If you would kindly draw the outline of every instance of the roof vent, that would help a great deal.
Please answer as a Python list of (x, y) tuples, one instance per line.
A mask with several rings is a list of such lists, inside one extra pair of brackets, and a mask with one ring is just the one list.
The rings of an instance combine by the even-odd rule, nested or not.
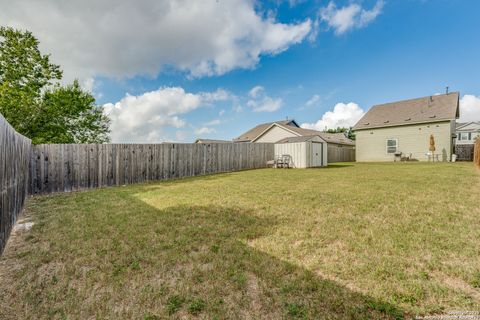
[(433, 115), (428, 118), (436, 118), (436, 115)]
[(385, 124), (390, 122), (388, 121), (390, 120), (388, 120), (384, 121)]
[(408, 118), (403, 121), (410, 121), (411, 119), (412, 118)]
[(363, 124), (365, 125), (369, 125), (371, 123), (368, 122), (366, 123)]

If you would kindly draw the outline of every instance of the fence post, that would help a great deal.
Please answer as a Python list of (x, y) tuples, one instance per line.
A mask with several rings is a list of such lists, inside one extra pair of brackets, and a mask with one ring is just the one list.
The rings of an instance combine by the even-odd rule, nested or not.
[(479, 167), (480, 169), (480, 138), (477, 138), (475, 143), (474, 152), (474, 162), (478, 169)]
[(30, 169), (29, 165), (31, 156), (31, 140), (16, 132), (0, 113), (0, 255), (2, 254), (12, 229), (23, 208), (29, 188), (29, 175)]

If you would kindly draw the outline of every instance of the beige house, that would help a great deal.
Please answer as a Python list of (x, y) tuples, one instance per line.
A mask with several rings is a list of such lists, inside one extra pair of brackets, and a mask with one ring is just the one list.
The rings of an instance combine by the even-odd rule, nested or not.
[[(440, 95), (436, 95), (373, 106), (358, 122), (353, 128), (356, 134), (356, 161), (391, 161), (400, 156), (423, 161), (434, 158), (443, 161), (450, 161), (455, 145), (455, 122), (459, 115), (459, 92), (454, 92)], [(429, 150), (431, 134), (435, 139), (435, 150), (432, 154)]]
[(480, 137), (480, 122), (470, 122), (466, 123), (457, 123), (456, 128), (456, 133), (457, 139), (456, 144), (459, 145), (472, 145), (474, 144), (476, 139)]
[(233, 140), (233, 141), (238, 143), (245, 142), (250, 142), (254, 143), (258, 142), (279, 143), (285, 143), (286, 139), (298, 137), (308, 137), (317, 136), (323, 141), (327, 143), (328, 155), (327, 154), (328, 162), (351, 161), (355, 161), (354, 157), (355, 155), (355, 141), (352, 140), (346, 137), (344, 133), (329, 133), (308, 129), (302, 128), (293, 120), (286, 120), (282, 121), (279, 121), (261, 124), (249, 130)]

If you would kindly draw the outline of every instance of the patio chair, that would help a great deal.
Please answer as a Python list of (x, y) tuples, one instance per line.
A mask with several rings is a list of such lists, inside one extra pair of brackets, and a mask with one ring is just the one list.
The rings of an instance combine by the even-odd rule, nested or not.
[(274, 161), (274, 167), (277, 168), (282, 168), (284, 164), (283, 159), (283, 157), (281, 156), (277, 156)]
[(282, 155), (283, 168), (290, 168), (291, 166), (291, 156), (287, 154), (283, 154), (285, 155)]

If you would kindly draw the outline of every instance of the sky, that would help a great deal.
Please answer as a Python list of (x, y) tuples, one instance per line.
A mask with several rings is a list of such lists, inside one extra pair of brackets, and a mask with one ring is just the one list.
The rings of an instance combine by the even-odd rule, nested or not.
[(312, 0), (272, 0), (268, 1), (238, 0), (100, 0), (69, 1), (47, 0), (0, 0), (0, 25), (30, 30), (39, 40), (41, 51), (50, 54), (51, 62), (59, 64), (64, 71), (64, 84), (78, 79), (84, 88), (90, 91), (112, 120), (111, 131), (112, 142), (131, 142), (152, 143), (168, 141), (193, 142), (196, 138), (231, 139), (260, 123), (294, 118), (302, 127), (318, 129), (353, 126), (370, 107), (377, 104), (443, 93), (447, 89), (461, 93), (461, 121), (480, 121), (480, 0)]

